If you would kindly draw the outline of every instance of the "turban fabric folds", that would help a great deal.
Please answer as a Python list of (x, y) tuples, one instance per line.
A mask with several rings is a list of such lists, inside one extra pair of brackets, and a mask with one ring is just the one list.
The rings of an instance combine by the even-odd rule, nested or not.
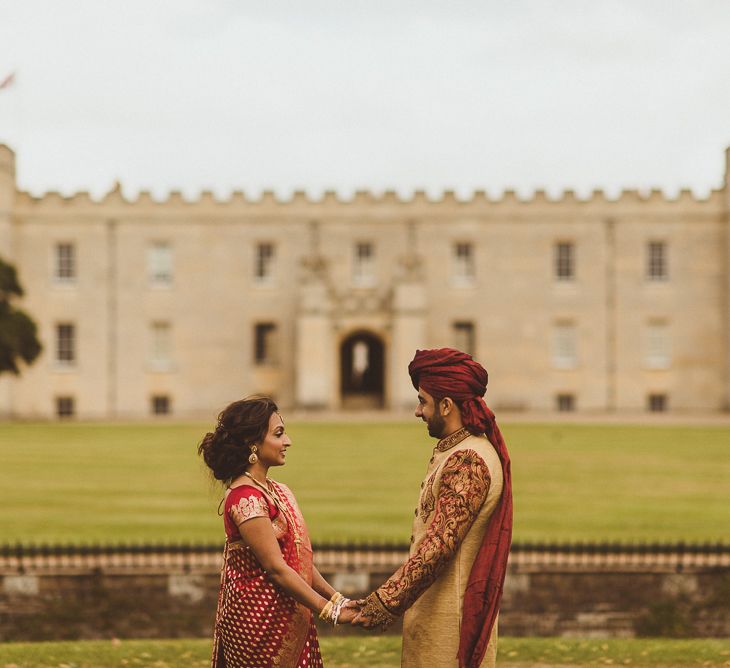
[(503, 484), (501, 498), (490, 519), (483, 541), (471, 570), (464, 596), (459, 648), (457, 657), (460, 668), (478, 668), (484, 656), (497, 615), (502, 594), (511, 542), (513, 514), (510, 461), (506, 446), (493, 414), (484, 401), (488, 380), (487, 371), (469, 355), (455, 349), (444, 348), (429, 350), (418, 350), (408, 369), (415, 389), (422, 388), (437, 400), (448, 396), (458, 405), (464, 426), (473, 434), (485, 434), (497, 453), (502, 464)]
[(444, 348), (431, 350), (418, 350), (409, 367), (409, 373), (415, 390), (421, 387), (438, 400), (448, 396), (454, 400), (459, 406), (464, 426), (474, 434), (486, 433), (495, 419), (482, 398), (486, 392), (488, 380), (487, 371), (469, 355), (455, 349)]

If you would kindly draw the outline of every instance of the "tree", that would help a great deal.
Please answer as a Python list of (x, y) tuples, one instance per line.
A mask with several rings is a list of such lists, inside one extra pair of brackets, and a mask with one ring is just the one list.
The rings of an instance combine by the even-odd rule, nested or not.
[(23, 290), (18, 280), (16, 271), (14, 267), (0, 259), (0, 374), (8, 371), (14, 374), (19, 374), (20, 370), (18, 365), (21, 360), (27, 364), (32, 363), (40, 354), (42, 347), (37, 337), (37, 327), (34, 321), (23, 311), (13, 306), (12, 299), (23, 296)]

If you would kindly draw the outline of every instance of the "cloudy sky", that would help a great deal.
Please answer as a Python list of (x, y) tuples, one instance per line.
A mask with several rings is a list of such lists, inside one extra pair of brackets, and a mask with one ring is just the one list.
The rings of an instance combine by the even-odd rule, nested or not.
[(0, 140), (17, 151), (19, 186), (32, 192), (89, 190), (98, 197), (118, 178), (128, 196), (148, 188), (158, 197), (175, 188), (190, 196), (207, 187), (223, 197), (234, 188), (254, 195), (269, 187), (284, 196), (299, 188), (315, 195), (332, 188), (347, 196), (357, 189), (439, 192), (451, 188), (463, 195), (480, 188), (494, 194), (512, 186), (525, 195), (535, 188), (579, 190), (659, 187), (671, 194), (685, 186), (702, 195), (721, 185), (725, 148), (730, 145), (730, 3), (726, 0), (536, 0), (368, 1), (129, 0), (113, 3), (90, 0), (0, 0), (0, 79), (16, 71), (16, 84), (0, 92)]

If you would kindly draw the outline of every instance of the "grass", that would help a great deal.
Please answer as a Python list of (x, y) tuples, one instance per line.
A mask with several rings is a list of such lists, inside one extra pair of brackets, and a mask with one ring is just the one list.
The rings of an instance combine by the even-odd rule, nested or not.
[[(513, 462), (516, 540), (705, 541), (726, 539), (730, 518), (730, 428), (512, 424), (503, 428)], [(163, 423), (138, 425), (0, 423), (0, 535), (3, 541), (46, 542), (221, 541), (221, 524), (215, 513), (222, 490), (211, 483), (194, 449), (208, 425)], [(272, 471), (272, 476), (291, 485), (302, 507), (314, 540), (386, 540), (407, 542), (415, 503), (433, 444), (418, 421), (412, 423), (288, 424), (294, 443), (286, 467)]]
[[(633, 668), (675, 668), (727, 666), (730, 661), (730, 640), (590, 640), (543, 638), (500, 638), (498, 663), (516, 668), (535, 666), (629, 666)], [(211, 646), (210, 640), (107, 641), (0, 644), (0, 668), (129, 668), (202, 668), (209, 665)], [(320, 639), (325, 668), (393, 668), (400, 665), (400, 638), (395, 636), (351, 637), (328, 637)]]

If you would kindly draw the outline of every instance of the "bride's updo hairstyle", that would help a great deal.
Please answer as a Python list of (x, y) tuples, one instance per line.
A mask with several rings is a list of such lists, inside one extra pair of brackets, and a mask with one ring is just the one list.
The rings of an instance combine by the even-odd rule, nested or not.
[(262, 396), (253, 396), (231, 403), (219, 415), (215, 431), (206, 433), (198, 447), (198, 454), (202, 455), (214, 478), (227, 483), (244, 473), (249, 463), (248, 458), (251, 453), (250, 445), (262, 443), (268, 431), (270, 418), (273, 413), (278, 412), (278, 408), (272, 399)]

